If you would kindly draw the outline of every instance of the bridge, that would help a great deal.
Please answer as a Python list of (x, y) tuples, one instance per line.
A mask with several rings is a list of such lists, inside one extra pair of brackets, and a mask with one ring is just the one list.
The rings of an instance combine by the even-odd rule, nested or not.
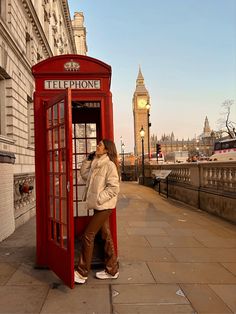
[(92, 270), (85, 286), (77, 286), (72, 290), (68, 288), (49, 270), (40, 270), (34, 269), (35, 250), (35, 223), (34, 218), (18, 229), (8, 238), (0, 243), (0, 261), (1, 265), (0, 274), (0, 313), (109, 313), (189, 313), (236, 313), (235, 297), (236, 293), (236, 230), (235, 225), (207, 212), (175, 200), (171, 197), (167, 198), (152, 188), (141, 185), (136, 182), (121, 182), (121, 188), (117, 208), (118, 244), (120, 271), (120, 277), (116, 280), (100, 281), (96, 279)]

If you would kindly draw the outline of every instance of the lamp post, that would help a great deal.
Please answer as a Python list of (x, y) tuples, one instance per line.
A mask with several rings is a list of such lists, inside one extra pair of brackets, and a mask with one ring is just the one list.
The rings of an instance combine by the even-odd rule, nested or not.
[(120, 137), (120, 143), (121, 147), (120, 145), (121, 153), (122, 155), (122, 149), (123, 139), (121, 135)]
[(150, 129), (151, 125), (150, 120), (150, 108), (151, 106), (148, 100), (146, 105), (147, 113), (147, 118), (148, 134), (148, 156), (150, 162)]
[(122, 154), (122, 173), (124, 177), (124, 173), (125, 171), (124, 172), (125, 168), (124, 155), (125, 144), (123, 143), (121, 144)]
[(144, 186), (144, 140), (145, 132), (143, 128), (143, 125), (140, 130), (141, 141), (142, 145), (142, 183)]

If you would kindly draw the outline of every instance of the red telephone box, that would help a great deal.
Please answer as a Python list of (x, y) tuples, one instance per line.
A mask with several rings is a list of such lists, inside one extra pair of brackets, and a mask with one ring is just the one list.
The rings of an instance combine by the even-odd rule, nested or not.
[[(97, 59), (80, 55), (62, 55), (47, 59), (33, 66), (32, 70), (36, 83), (36, 90), (34, 96), (35, 135), (36, 190), (36, 197), (37, 249), (36, 262), (38, 266), (51, 268), (69, 287), (74, 288), (74, 241), (83, 231), (93, 213), (87, 211), (82, 200), (83, 191), (85, 184), (80, 176), (80, 164), (89, 152), (96, 150), (97, 143), (104, 138), (113, 140), (113, 121), (112, 98), (110, 90), (111, 74), (111, 67)], [(115, 247), (117, 252), (116, 211), (113, 211), (110, 221), (111, 230)]]

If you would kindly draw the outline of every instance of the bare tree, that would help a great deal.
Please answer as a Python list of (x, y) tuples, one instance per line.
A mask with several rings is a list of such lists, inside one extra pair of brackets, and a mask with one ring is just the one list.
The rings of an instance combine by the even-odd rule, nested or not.
[[(232, 138), (236, 137), (236, 122), (232, 121), (230, 118), (231, 108), (234, 103), (234, 100), (228, 100), (230, 99), (226, 100), (222, 103), (222, 107), (224, 110), (221, 114), (223, 117), (218, 120), (218, 122), (219, 126), (223, 133), (227, 133), (228, 134), (230, 138)], [(225, 128), (227, 129), (224, 129)]]

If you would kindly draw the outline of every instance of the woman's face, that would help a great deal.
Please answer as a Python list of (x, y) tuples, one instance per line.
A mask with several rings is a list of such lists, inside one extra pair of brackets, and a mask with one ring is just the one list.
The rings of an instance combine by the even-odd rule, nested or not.
[(107, 153), (107, 151), (103, 142), (101, 141), (100, 141), (97, 146), (96, 151), (96, 156), (98, 156), (98, 157), (103, 155)]

